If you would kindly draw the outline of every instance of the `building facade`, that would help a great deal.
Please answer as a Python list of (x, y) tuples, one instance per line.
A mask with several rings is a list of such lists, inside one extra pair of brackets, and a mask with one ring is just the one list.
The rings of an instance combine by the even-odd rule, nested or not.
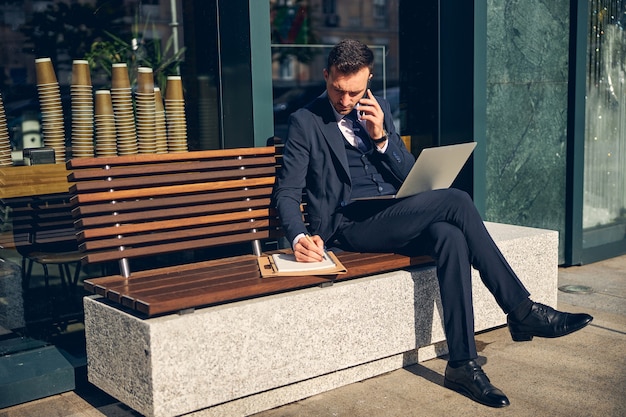
[[(287, 115), (323, 89), (321, 74), (327, 49), (343, 37), (355, 37), (372, 46), (378, 59), (373, 88), (392, 102), (401, 133), (411, 138), (413, 153), (427, 146), (474, 139), (479, 142), (469, 182), (477, 204), (487, 220), (554, 229), (561, 231), (561, 263), (578, 264), (625, 252), (625, 179), (624, 0), (559, 0), (555, 2), (496, 0), (465, 2), (386, 0), (233, 0), (11, 1), (0, 2), (0, 85), (15, 149), (25, 146), (16, 138), (21, 132), (19, 105), (36, 97), (33, 59), (42, 56), (52, 56), (62, 85), (68, 86), (72, 59), (103, 59), (97, 47), (115, 45), (115, 37), (128, 44), (131, 60), (149, 56), (147, 62), (156, 65), (177, 52), (180, 59), (168, 70), (181, 72), (185, 83), (191, 149), (262, 145), (274, 135), (284, 135)], [(94, 64), (94, 87), (107, 88), (108, 77), (101, 60)]]

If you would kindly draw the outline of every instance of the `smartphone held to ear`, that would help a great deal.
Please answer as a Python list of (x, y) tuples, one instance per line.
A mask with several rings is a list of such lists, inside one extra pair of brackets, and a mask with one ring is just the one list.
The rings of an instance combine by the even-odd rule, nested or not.
[[(371, 79), (368, 79), (367, 86), (366, 90), (362, 98), (369, 98), (369, 94), (371, 94), (370, 87), (371, 83)], [(365, 113), (366, 112), (357, 110), (357, 116), (358, 120), (361, 120), (361, 117), (364, 116)]]
[[(357, 117), (360, 122), (361, 119), (363, 115), (364, 117), (365, 112), (358, 109), (359, 104), (360, 106), (360, 101), (358, 105), (357, 103)], [(368, 98), (368, 90), (366, 90), (366, 91), (362, 98)]]

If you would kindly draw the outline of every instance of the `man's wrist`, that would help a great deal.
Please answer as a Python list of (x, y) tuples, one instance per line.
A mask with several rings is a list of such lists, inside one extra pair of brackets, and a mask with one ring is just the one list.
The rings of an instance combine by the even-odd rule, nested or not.
[(384, 129), (382, 137), (378, 138), (379, 139), (371, 138), (371, 139), (374, 144), (379, 145), (388, 140), (388, 134)]
[(306, 236), (306, 234), (304, 233), (300, 233), (293, 239), (292, 244), (292, 249), (296, 250), (295, 249), (295, 246), (298, 241), (302, 238)]

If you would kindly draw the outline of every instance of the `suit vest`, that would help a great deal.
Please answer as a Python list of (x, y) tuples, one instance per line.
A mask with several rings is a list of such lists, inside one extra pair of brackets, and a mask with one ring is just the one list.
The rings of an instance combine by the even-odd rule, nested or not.
[(392, 184), (385, 180), (386, 170), (380, 161), (380, 153), (372, 149), (372, 144), (368, 143), (369, 148), (367, 152), (363, 152), (349, 144), (344, 138), (344, 141), (352, 184), (351, 199), (355, 198), (389, 194), (394, 194), (397, 190)]

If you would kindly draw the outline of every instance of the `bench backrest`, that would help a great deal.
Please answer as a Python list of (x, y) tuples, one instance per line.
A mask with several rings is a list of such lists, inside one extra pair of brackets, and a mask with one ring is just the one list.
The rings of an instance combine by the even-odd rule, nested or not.
[(85, 254), (84, 261), (90, 263), (119, 260), (122, 275), (129, 276), (127, 259), (137, 257), (247, 242), (252, 242), (258, 253), (258, 240), (279, 237), (281, 233), (277, 216), (269, 206), (277, 165), (274, 147), (261, 147), (164, 154), (133, 155), (101, 158), (80, 158), (69, 161), (72, 200), (79, 247)]
[(59, 193), (27, 197), (19, 197), (0, 200), (3, 210), (11, 220), (11, 225), (13, 236), (13, 243), (20, 254), (25, 255), (33, 251), (47, 251), (59, 252), (77, 250), (77, 245), (71, 210), (70, 197), (69, 193)]

